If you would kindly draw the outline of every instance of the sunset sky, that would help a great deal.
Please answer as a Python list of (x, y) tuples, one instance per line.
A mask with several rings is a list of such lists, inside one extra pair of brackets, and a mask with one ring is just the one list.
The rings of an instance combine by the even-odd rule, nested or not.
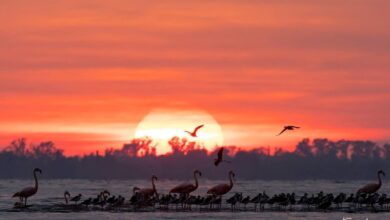
[[(247, 147), (264, 146), (291, 148), (303, 138), (326, 137), (332, 139), (369, 139), (379, 143), (390, 142), (390, 1), (384, 0), (341, 0), (212, 1), (129, 1), (23, 0), (8, 1), (0, 0), (0, 146), (4, 147), (15, 138), (24, 137), (33, 142), (52, 140), (69, 155), (82, 154), (111, 147), (118, 147), (133, 138), (140, 122), (151, 112), (161, 109), (174, 115), (178, 112), (194, 112), (194, 126), (205, 122), (197, 119), (211, 116), (222, 129), (223, 144)], [(276, 137), (285, 124), (299, 125), (302, 129)]]

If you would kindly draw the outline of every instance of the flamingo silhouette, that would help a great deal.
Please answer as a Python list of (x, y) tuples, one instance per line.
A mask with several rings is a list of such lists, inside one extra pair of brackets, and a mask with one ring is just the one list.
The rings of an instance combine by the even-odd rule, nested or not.
[(207, 191), (207, 194), (213, 194), (211, 195), (221, 196), (227, 193), (232, 189), (233, 185), (234, 177), (235, 177), (235, 173), (233, 171), (229, 171), (229, 177), (230, 183), (228, 184), (220, 184), (215, 186), (211, 188)]
[(380, 188), (382, 184), (381, 175), (385, 176), (385, 172), (381, 170), (377, 171), (378, 183), (371, 183), (364, 186), (357, 191), (358, 194), (363, 193), (367, 194), (371, 194), (377, 192)]
[(224, 149), (222, 146), (218, 152), (217, 156), (218, 157), (214, 159), (214, 165), (217, 166), (222, 162), (225, 162), (230, 163), (230, 161), (223, 160), (223, 153)]
[(196, 127), (192, 132), (188, 131), (184, 131), (186, 132), (192, 136), (193, 137), (197, 137), (197, 131), (205, 125), (200, 125)]
[(283, 133), (288, 130), (293, 130), (301, 128), (296, 126), (290, 125), (286, 125), (288, 126), (284, 126), (284, 128), (277, 136), (281, 135)]
[(152, 182), (152, 188), (143, 188), (138, 190), (140, 191), (138, 191), (143, 198), (145, 198), (145, 199), (150, 197), (154, 195), (157, 195), (157, 189), (156, 191), (155, 181), (159, 180), (158, 179), (154, 174), (151, 178)]
[(194, 175), (195, 183), (196, 184), (188, 183), (183, 183), (177, 186), (172, 189), (171, 189), (169, 193), (174, 193), (185, 194), (187, 198), (191, 192), (195, 191), (198, 187), (198, 182), (197, 175), (201, 176), (202, 175), (200, 171), (199, 170), (195, 170), (193, 174)]
[(70, 197), (70, 193), (67, 191), (65, 191), (64, 194), (65, 204), (69, 204), (68, 203)]
[(82, 196), (82, 194), (78, 194), (78, 195), (70, 199), (70, 201), (75, 202), (76, 205), (77, 203), (77, 202), (81, 200)]
[(12, 197), (19, 197), (22, 202), (24, 198), (24, 206), (27, 206), (27, 198), (31, 197), (32, 196), (37, 193), (38, 189), (38, 183), (37, 174), (35, 173), (39, 172), (40, 174), (42, 173), (41, 169), (37, 168), (36, 167), (33, 171), (33, 173), (35, 181), (35, 186), (33, 187), (27, 187), (20, 191), (15, 193)]

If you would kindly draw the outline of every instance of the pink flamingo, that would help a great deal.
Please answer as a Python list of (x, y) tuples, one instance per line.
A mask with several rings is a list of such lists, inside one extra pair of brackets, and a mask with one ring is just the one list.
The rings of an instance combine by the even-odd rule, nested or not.
[(27, 204), (27, 198), (31, 197), (32, 196), (37, 193), (38, 189), (38, 183), (37, 174), (35, 173), (39, 172), (40, 174), (42, 173), (41, 169), (37, 168), (36, 167), (33, 171), (33, 173), (35, 181), (35, 186), (33, 187), (27, 187), (20, 191), (15, 193), (12, 197), (19, 197), (22, 202), (23, 202), (23, 198), (25, 199), (24, 204), (25, 207)]
[(213, 187), (207, 191), (207, 194), (213, 194), (211, 195), (221, 196), (227, 193), (232, 189), (233, 185), (233, 183), (235, 175), (233, 171), (230, 171), (229, 174), (230, 184), (220, 184)]
[(384, 177), (385, 175), (384, 171), (380, 170), (377, 172), (378, 182), (379, 183), (372, 183), (368, 184), (361, 188), (357, 191), (358, 194), (361, 193), (371, 194), (377, 192), (380, 188), (382, 184), (381, 175), (381, 173)]
[(170, 190), (170, 193), (175, 193), (184, 194), (187, 196), (192, 192), (196, 190), (198, 187), (198, 182), (197, 175), (199, 175), (199, 177), (202, 175), (200, 171), (199, 170), (195, 170), (193, 174), (194, 175), (195, 183), (196, 184), (194, 184), (187, 182), (188, 183), (183, 183), (177, 186)]
[(152, 188), (147, 188), (139, 189), (140, 196), (141, 194), (143, 198), (148, 198), (154, 195), (157, 195), (157, 191), (155, 185), (155, 181), (159, 180), (158, 179), (154, 174), (151, 178), (152, 182)]

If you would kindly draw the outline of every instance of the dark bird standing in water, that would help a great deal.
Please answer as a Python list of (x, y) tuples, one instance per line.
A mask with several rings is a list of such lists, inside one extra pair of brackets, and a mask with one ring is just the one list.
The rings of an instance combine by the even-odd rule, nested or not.
[(76, 205), (77, 203), (77, 202), (81, 200), (82, 195), (80, 194), (78, 194), (78, 195), (70, 199), (70, 201), (75, 202)]
[(70, 198), (70, 193), (67, 191), (65, 191), (64, 194), (65, 204), (68, 204), (68, 202)]
[(35, 182), (35, 186), (34, 187), (30, 187), (24, 188), (24, 189), (20, 191), (15, 193), (12, 197), (19, 197), (22, 202), (24, 198), (24, 205), (26, 208), (27, 204), (27, 198), (28, 198), (36, 194), (38, 190), (38, 184), (37, 173), (42, 173), (41, 169), (37, 168), (36, 167), (33, 171), (34, 178)]
[(380, 170), (377, 172), (378, 182), (379, 183), (372, 183), (368, 184), (361, 188), (356, 192), (359, 194), (363, 193), (367, 194), (371, 194), (377, 192), (380, 188), (382, 184), (381, 175), (385, 176), (385, 175), (384, 171)]
[(197, 137), (197, 131), (205, 125), (200, 125), (196, 127), (193, 132), (188, 131), (184, 131), (186, 132), (192, 136), (193, 137)]
[(301, 128), (300, 127), (289, 125), (285, 126), (284, 125), (284, 129), (276, 136), (282, 135), (281, 134), (288, 130), (293, 130)]

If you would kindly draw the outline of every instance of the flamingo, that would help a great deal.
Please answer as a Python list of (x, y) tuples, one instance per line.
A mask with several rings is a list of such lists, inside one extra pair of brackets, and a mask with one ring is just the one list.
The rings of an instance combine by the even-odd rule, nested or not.
[(205, 125), (201, 125), (197, 126), (194, 130), (195, 131), (189, 132), (191, 131), (184, 131), (186, 132), (192, 136), (193, 137), (197, 137), (197, 131)]
[(232, 189), (233, 185), (233, 183), (235, 175), (233, 171), (230, 171), (228, 175), (229, 175), (230, 184), (220, 184), (213, 187), (207, 191), (207, 194), (213, 194), (211, 195), (221, 196), (227, 193)]
[(143, 198), (148, 198), (154, 195), (157, 195), (157, 191), (155, 185), (155, 181), (159, 180), (158, 179), (154, 174), (151, 178), (152, 182), (152, 188), (144, 188), (139, 190), (140, 196), (141, 194)]
[(217, 156), (218, 157), (214, 159), (214, 165), (217, 166), (222, 162), (225, 162), (230, 163), (230, 161), (223, 160), (223, 152), (224, 148), (222, 146), (218, 152)]
[(76, 205), (77, 203), (77, 202), (81, 200), (82, 194), (78, 194), (78, 195), (70, 199), (70, 201), (75, 202)]
[(41, 169), (37, 168), (36, 167), (33, 171), (33, 173), (35, 181), (35, 186), (33, 187), (27, 187), (20, 191), (15, 193), (12, 197), (19, 197), (22, 202), (23, 198), (25, 199), (24, 204), (25, 207), (27, 204), (27, 198), (33, 196), (38, 190), (38, 183), (37, 174), (35, 173), (39, 172), (40, 174), (42, 173)]
[(281, 135), (283, 133), (288, 130), (293, 130), (301, 128), (296, 126), (290, 125), (286, 125), (288, 126), (284, 126), (284, 128), (277, 136)]
[(130, 199), (130, 203), (131, 205), (135, 205), (139, 200), (140, 199), (140, 195), (139, 192), (140, 188), (136, 187), (133, 187), (133, 194)]
[(189, 183), (190, 182), (184, 183), (183, 183), (177, 186), (172, 189), (171, 189), (169, 193), (174, 193), (185, 194), (187, 198), (187, 196), (192, 192), (195, 191), (198, 187), (198, 182), (197, 175), (201, 176), (202, 174), (199, 170), (195, 170), (193, 173), (195, 181), (195, 184)]
[(363, 193), (367, 194), (371, 194), (377, 192), (380, 188), (382, 184), (381, 175), (385, 176), (385, 172), (381, 170), (377, 171), (378, 183), (372, 183), (368, 184), (361, 188), (357, 191), (358, 194)]
[(69, 204), (68, 203), (70, 197), (70, 193), (67, 191), (65, 191), (64, 194), (65, 204)]

